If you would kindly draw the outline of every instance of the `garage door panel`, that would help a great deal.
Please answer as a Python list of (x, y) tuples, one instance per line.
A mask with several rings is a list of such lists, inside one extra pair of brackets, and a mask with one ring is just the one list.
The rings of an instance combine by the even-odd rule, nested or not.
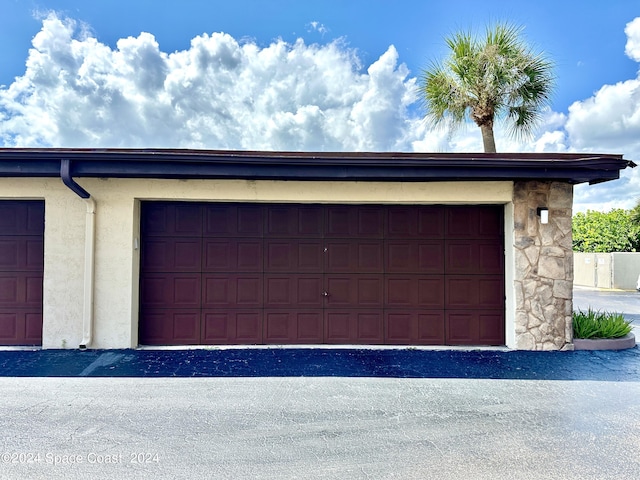
[(209, 274), (203, 275), (203, 297), (202, 304), (203, 308), (257, 308), (262, 306), (263, 300), (263, 278), (261, 274)]
[(20, 241), (16, 238), (0, 239), (0, 270), (5, 271), (14, 271), (19, 269), (19, 265), (21, 263), (19, 252), (18, 254)]
[(477, 315), (471, 311), (463, 311), (459, 312), (453, 311), (448, 311), (446, 314), (447, 336), (446, 341), (448, 345), (465, 344), (473, 344), (477, 342), (478, 334)]
[(335, 237), (352, 238), (356, 237), (365, 238), (382, 238), (384, 233), (384, 210), (380, 208), (368, 206), (329, 206), (326, 212), (326, 226), (325, 237)]
[(320, 240), (275, 239), (265, 240), (265, 272), (289, 272), (293, 273), (314, 272), (322, 272), (324, 259), (324, 243)]
[(500, 239), (503, 233), (502, 215), (503, 210), (501, 206), (480, 206), (471, 208), (466, 206), (448, 207), (446, 211), (445, 232), (445, 236), (451, 239), (472, 238), (476, 239), (485, 238), (491, 238)]
[(453, 208), (453, 207), (446, 210), (445, 233), (445, 238), (473, 238), (477, 237), (477, 221), (474, 222), (475, 219), (473, 213), (469, 208)]
[(21, 329), (23, 312), (9, 311), (8, 312), (0, 310), (0, 341), (4, 345), (13, 345), (17, 343), (20, 337), (18, 333)]
[(200, 340), (200, 312), (178, 312), (173, 314), (173, 325), (172, 323), (173, 331), (172, 337), (178, 341), (187, 344), (197, 344)]
[(145, 309), (141, 315), (140, 321), (139, 338), (140, 343), (150, 345), (160, 345), (173, 344), (177, 343), (186, 345), (194, 345), (200, 343), (200, 309)]
[(23, 308), (19, 309), (8, 309), (0, 308), (0, 344), (5, 345), (41, 345), (42, 341), (42, 313), (38, 309), (32, 310)]
[(386, 261), (385, 271), (389, 273), (398, 273), (402, 272), (411, 273), (427, 273), (431, 274), (444, 273), (444, 245), (442, 241), (435, 240), (433, 241), (398, 241), (385, 241)]
[(483, 277), (475, 276), (461, 276), (453, 275), (446, 277), (446, 301), (445, 308), (457, 309), (500, 308), (504, 307), (504, 289), (503, 278), (500, 276), (489, 276)]
[(263, 310), (203, 310), (202, 315), (202, 343), (207, 344), (235, 344), (239, 343), (250, 344), (258, 344), (263, 343), (262, 331), (263, 319)]
[(446, 245), (445, 266), (447, 273), (452, 274), (501, 274), (503, 271), (503, 262), (504, 254), (502, 245), (498, 243), (485, 240), (447, 240)]
[(384, 343), (384, 320), (382, 310), (344, 310), (325, 310), (325, 342), (330, 343), (378, 344)]
[(44, 201), (19, 201), (2, 200), (0, 203), (0, 235), (7, 235), (18, 236), (22, 235), (41, 236), (44, 234)]
[(201, 268), (201, 238), (191, 238), (179, 237), (167, 238), (153, 237), (145, 240), (141, 253), (141, 261), (142, 267), (147, 271), (170, 272), (199, 272)]
[(413, 308), (444, 309), (445, 298), (443, 277), (439, 275), (433, 276), (401, 275), (385, 275), (385, 308)]
[(11, 306), (16, 307), (20, 305), (24, 300), (24, 279), (20, 278), (19, 274), (14, 274), (0, 273), (0, 307), (7, 307)]
[(450, 345), (500, 345), (504, 344), (504, 314), (500, 311), (458, 311), (453, 310), (446, 312), (447, 320), (447, 335), (446, 342)]
[(197, 265), (205, 272), (261, 272), (263, 269), (263, 245), (261, 239), (246, 238), (238, 239), (223, 238), (214, 240), (204, 239), (204, 257), (201, 265)]
[(146, 202), (142, 204), (142, 222), (141, 227), (144, 236), (201, 236), (202, 230), (201, 210), (199, 206), (186, 203)]
[(32, 236), (0, 236), (0, 271), (23, 271), (27, 270), (36, 271), (42, 271), (44, 263), (44, 244), (42, 239)]
[(436, 310), (432, 311), (421, 309), (414, 310), (394, 310), (385, 312), (385, 331), (386, 343), (399, 344), (442, 345), (445, 341), (445, 329), (444, 310)]
[(250, 205), (219, 203), (211, 203), (203, 205), (204, 215), (204, 230), (203, 232), (205, 237), (262, 237), (263, 233), (263, 208), (259, 205)]
[(42, 336), (43, 316), (41, 311), (37, 310), (30, 312), (24, 312), (25, 320), (25, 335), (24, 340), (20, 340), (26, 345), (41, 345), (42, 341)]
[(320, 206), (306, 205), (283, 205), (274, 205), (266, 207), (266, 216), (265, 237), (270, 238), (317, 238), (322, 237), (324, 225), (323, 211)]
[(14, 273), (4, 272), (0, 272), (0, 308), (26, 308), (33, 309), (34, 307), (41, 308), (42, 302), (43, 277), (40, 273), (24, 272), (18, 272)]
[(199, 307), (201, 299), (200, 292), (200, 275), (192, 273), (154, 273), (146, 275), (141, 283), (141, 301), (145, 306), (156, 307), (160, 306), (167, 307), (176, 306), (184, 308), (190, 307), (195, 308)]
[(475, 244), (471, 241), (452, 241), (447, 242), (445, 261), (447, 273), (458, 273), (462, 274), (469, 273), (477, 273), (477, 249)]
[(25, 279), (25, 305), (33, 307), (42, 305), (43, 297), (43, 275), (35, 275), (29, 274)]
[(385, 235), (388, 238), (398, 239), (435, 238), (444, 238), (444, 213), (442, 207), (422, 206), (418, 207), (414, 206), (390, 206), (387, 213), (388, 217)]
[(287, 274), (275, 274), (271, 275), (265, 275), (265, 308), (279, 307), (288, 308), (322, 308), (323, 302), (323, 275)]
[(503, 311), (499, 310), (494, 311), (478, 312), (479, 335), (478, 344), (495, 345), (500, 345), (504, 344), (505, 328), (505, 317)]
[(24, 269), (27, 270), (42, 271), (44, 266), (44, 242), (42, 238), (34, 238), (32, 237), (26, 241), (26, 260), (24, 264)]
[(340, 308), (344, 307), (361, 308), (377, 308), (383, 306), (383, 296), (384, 281), (382, 275), (341, 275), (335, 274), (326, 276), (326, 308)]
[(478, 286), (478, 303), (477, 301), (478, 308), (503, 308), (505, 300), (504, 289), (504, 282), (502, 277), (495, 276), (493, 277), (480, 278), (477, 282)]
[(480, 238), (501, 238), (503, 234), (503, 207), (499, 206), (486, 206), (477, 210), (478, 224), (478, 233)]
[(326, 273), (351, 272), (371, 273), (376, 272), (381, 274), (384, 270), (384, 251), (382, 242), (374, 240), (331, 240), (326, 242)]
[(321, 309), (313, 310), (297, 310), (265, 309), (264, 314), (264, 342), (275, 344), (281, 343), (288, 344), (298, 343), (302, 344), (307, 343), (323, 343), (323, 313)]
[(504, 250), (503, 245), (490, 242), (479, 242), (478, 247), (479, 271), (483, 274), (501, 274), (504, 270)]

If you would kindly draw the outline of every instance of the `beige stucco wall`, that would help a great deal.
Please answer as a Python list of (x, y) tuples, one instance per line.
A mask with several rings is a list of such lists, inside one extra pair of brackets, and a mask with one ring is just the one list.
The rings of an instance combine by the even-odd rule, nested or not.
[(636, 290), (640, 269), (640, 252), (623, 252), (601, 253), (574, 252), (574, 284), (607, 289), (618, 289), (631, 291)]
[[(418, 183), (258, 181), (224, 180), (76, 179), (97, 202), (96, 221), (94, 332), (93, 348), (127, 348), (137, 346), (139, 207), (140, 200), (158, 200), (328, 203), (505, 204), (507, 321), (506, 330), (507, 346), (516, 347), (513, 280), (514, 276), (512, 182), (453, 182)], [(86, 207), (84, 201), (63, 185), (60, 179), (5, 179), (0, 179), (0, 198), (45, 199), (45, 258), (43, 348), (77, 348), (82, 339), (82, 320), (85, 225)]]

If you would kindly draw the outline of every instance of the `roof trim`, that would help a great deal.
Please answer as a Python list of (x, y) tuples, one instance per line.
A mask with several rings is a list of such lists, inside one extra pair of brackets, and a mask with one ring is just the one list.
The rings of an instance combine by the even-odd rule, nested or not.
[(616, 154), (558, 153), (515, 153), (493, 154), (446, 153), (323, 152), (269, 152), (173, 149), (73, 149), (51, 148), (0, 148), (0, 177), (56, 177), (60, 175), (61, 160), (70, 161), (70, 174), (77, 177), (203, 179), (339, 180), (352, 181), (470, 181), (493, 180), (557, 180), (574, 184), (603, 182), (619, 178), (620, 171), (628, 167), (636, 167), (635, 163)]

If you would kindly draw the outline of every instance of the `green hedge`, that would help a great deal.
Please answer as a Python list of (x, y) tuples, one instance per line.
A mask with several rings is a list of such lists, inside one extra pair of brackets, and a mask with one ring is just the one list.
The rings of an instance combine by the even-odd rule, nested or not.
[(579, 310), (573, 312), (573, 328), (574, 338), (589, 339), (601, 339), (620, 338), (625, 336), (630, 333), (632, 329), (631, 322), (624, 319), (623, 314), (606, 312), (595, 311), (590, 308), (585, 312)]

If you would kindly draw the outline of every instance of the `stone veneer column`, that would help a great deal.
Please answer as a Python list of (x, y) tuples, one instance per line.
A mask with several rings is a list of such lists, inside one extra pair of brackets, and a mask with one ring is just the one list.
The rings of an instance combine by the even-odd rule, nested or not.
[[(572, 349), (572, 299), (573, 275), (572, 218), (573, 188), (571, 184), (559, 182), (524, 181), (514, 183), (514, 240), (515, 280), (516, 348), (528, 350), (549, 350)], [(538, 207), (549, 207), (549, 223), (542, 225), (536, 211)]]

